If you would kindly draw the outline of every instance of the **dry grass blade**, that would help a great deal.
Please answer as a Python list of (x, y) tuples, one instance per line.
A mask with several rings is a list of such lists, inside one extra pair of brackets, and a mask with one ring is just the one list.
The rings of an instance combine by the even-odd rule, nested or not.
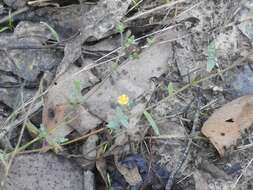
[(163, 9), (172, 7), (180, 3), (183, 3), (187, 0), (177, 0), (179, 1), (172, 2), (159, 6), (147, 11), (140, 13), (129, 18), (124, 21), (125, 22), (129, 22), (137, 19), (144, 16), (151, 14), (151, 13), (159, 11)]

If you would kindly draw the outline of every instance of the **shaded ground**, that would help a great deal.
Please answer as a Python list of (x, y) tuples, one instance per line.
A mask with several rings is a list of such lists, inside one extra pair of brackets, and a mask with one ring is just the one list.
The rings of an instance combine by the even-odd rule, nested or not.
[[(144, 189), (203, 190), (252, 189), (252, 138), (251, 121), (246, 131), (240, 131), (240, 139), (233, 139), (233, 146), (223, 147), (225, 154), (218, 153), (209, 139), (202, 134), (201, 130), (204, 124), (217, 109), (239, 97), (253, 94), (252, 74), (253, 6), (251, 1), (226, 0), (183, 0), (179, 1), (145, 0), (54, 1), (1, 0), (0, 5), (0, 100), (1, 180), (3, 189), (75, 189)], [(251, 117), (252, 104), (248, 102), (247, 113)]]

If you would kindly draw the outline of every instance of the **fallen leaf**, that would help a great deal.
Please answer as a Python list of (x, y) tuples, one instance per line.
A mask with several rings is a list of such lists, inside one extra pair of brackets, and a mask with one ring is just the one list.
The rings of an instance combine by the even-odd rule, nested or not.
[(211, 117), (205, 122), (201, 130), (204, 135), (207, 136), (218, 151), (220, 156), (224, 156), (225, 151), (232, 146), (237, 144), (238, 140), (241, 140), (241, 135), (244, 131), (252, 126), (253, 122), (253, 98), (253, 95), (243, 96), (225, 105), (213, 113)]
[(107, 164), (105, 158), (101, 155), (104, 153), (103, 148), (104, 147), (100, 147), (97, 152), (96, 167), (105, 184), (107, 188), (105, 189), (108, 189), (109, 185), (108, 186), (107, 175)]
[(132, 167), (128, 167), (123, 164), (121, 164), (118, 160), (118, 156), (115, 155), (114, 161), (115, 159), (115, 164), (118, 170), (121, 174), (122, 175), (123, 175), (127, 183), (132, 186), (136, 185), (142, 182), (142, 178), (140, 174), (137, 166), (136, 165)]
[[(80, 92), (76, 92), (76, 90), (81, 90), (89, 87), (93, 85), (98, 82), (98, 79), (91, 73), (87, 71), (87, 72), (74, 75), (75, 72), (79, 71), (80, 68), (73, 65), (67, 72), (60, 76), (53, 86), (49, 91), (44, 99), (43, 120), (43, 124), (49, 131), (50, 135), (49, 139), (53, 140), (54, 139), (62, 138), (69, 134), (74, 129), (81, 133), (86, 131), (95, 127), (97, 123), (100, 123), (100, 120), (95, 117), (90, 116), (89, 121), (85, 121), (81, 117), (82, 114), (87, 114), (85, 108), (80, 105), (78, 101), (81, 101), (82, 97)], [(78, 80), (78, 88), (75, 86)], [(86, 128), (82, 125), (85, 122)]]
[[(150, 98), (154, 88), (154, 83), (149, 79), (160, 76), (167, 71), (169, 61), (172, 57), (172, 50), (171, 45), (166, 43), (162, 44), (159, 44), (159, 41), (165, 40), (172, 38), (172, 34), (168, 32), (168, 33), (162, 35), (158, 35), (156, 38), (157, 43), (150, 47), (146, 49), (139, 55), (139, 59), (129, 59), (120, 66), (105, 80), (104, 80), (102, 85), (98, 85), (93, 88), (87, 95), (84, 103), (85, 108), (95, 115), (99, 115), (102, 119), (108, 122), (112, 121), (115, 117), (116, 113), (116, 108), (118, 105), (118, 97), (125, 93), (129, 98), (129, 102), (133, 102), (128, 113), (124, 113), (129, 117), (128, 127), (133, 131), (137, 122), (138, 122)], [(90, 93), (93, 96), (88, 96)]]
[[(89, 11), (82, 11), (81, 21), (80, 25), (82, 25), (80, 29), (81, 33), (69, 42), (66, 45), (64, 49), (64, 56), (62, 60), (57, 69), (56, 76), (58, 77), (66, 71), (70, 64), (75, 62), (82, 54), (81, 48), (83, 43), (88, 40), (92, 39), (98, 40), (107, 36), (111, 35), (116, 26), (121, 20), (125, 15), (128, 7), (131, 3), (131, 0), (100, 0), (96, 5), (96, 6)], [(82, 7), (84, 3), (81, 3), (81, 7)]]

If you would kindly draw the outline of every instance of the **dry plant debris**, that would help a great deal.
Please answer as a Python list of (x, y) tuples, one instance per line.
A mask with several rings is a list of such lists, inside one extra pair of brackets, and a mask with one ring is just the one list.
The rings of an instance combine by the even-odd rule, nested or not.
[(244, 96), (230, 102), (214, 112), (210, 118), (205, 122), (202, 128), (202, 133), (209, 138), (212, 143), (215, 147), (221, 156), (224, 156), (226, 150), (233, 146), (237, 145), (238, 140), (241, 138), (242, 134), (248, 129), (252, 127), (253, 121), (253, 95)]
[[(234, 100), (218, 110), (209, 118), (209, 114), (225, 103), (244, 95), (252, 93), (252, 56), (248, 56), (252, 48), (253, 35), (253, 9), (251, 0), (232, 1), (216, 0), (167, 0), (84, 0), (80, 1), (38, 0), (1, 0), (0, 8), (0, 41), (0, 121), (8, 117), (0, 131), (0, 159), (6, 165), (8, 155), (16, 155), (7, 148), (3, 136), (10, 145), (18, 147), (18, 151), (6, 182), (6, 189), (55, 189), (99, 189), (105, 186), (109, 189), (144, 189), (148, 187), (155, 189), (194, 189), (225, 190), (240, 186), (244, 189), (251, 189), (252, 180), (252, 151), (243, 151), (252, 147), (253, 137), (251, 128), (252, 122), (251, 95)], [(38, 152), (61, 147), (58, 158), (52, 154), (32, 154), (18, 155), (24, 153)], [(32, 135), (18, 127), (24, 120), (27, 125), (32, 124), (36, 132)], [(30, 104), (28, 98), (32, 97), (38, 89), (41, 94), (27, 115)], [(71, 166), (75, 161), (79, 167), (66, 167), (65, 160), (61, 156), (69, 158)], [(210, 144), (200, 135), (201, 121), (206, 120), (201, 132), (210, 139)], [(242, 144), (240, 151), (226, 151), (231, 147)], [(16, 141), (18, 135), (23, 137), (20, 146)], [(37, 180), (41, 174), (48, 184)], [(60, 184), (62, 176), (70, 180), (63, 180), (67, 185)], [(43, 114), (35, 112), (43, 105)], [(49, 172), (48, 167), (61, 172), (59, 173)], [(65, 176), (64, 167), (72, 174)], [(222, 157), (218, 157), (212, 143), (216, 148)], [(29, 116), (29, 124), (25, 121)], [(149, 125), (154, 129), (149, 131)], [(41, 165), (47, 166), (41, 170)], [(47, 175), (51, 178), (47, 182)]]

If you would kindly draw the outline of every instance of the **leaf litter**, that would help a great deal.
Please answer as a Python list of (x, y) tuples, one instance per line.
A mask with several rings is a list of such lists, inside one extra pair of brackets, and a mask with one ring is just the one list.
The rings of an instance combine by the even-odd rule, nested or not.
[[(23, 1), (16, 0), (14, 4), (7, 0), (0, 13), (8, 23), (7, 28), (1, 32), (1, 46), (0, 105), (0, 118), (5, 117), (20, 105), (34, 95), (38, 88), (39, 80), (43, 78), (45, 89), (51, 83), (47, 92), (43, 97), (43, 111), (37, 110), (36, 117), (31, 117), (32, 134), (24, 133), (21, 151), (42, 151), (54, 144), (63, 146), (56, 157), (53, 153), (22, 155), (16, 157), (8, 179), (15, 178), (13, 174), (24, 175), (25, 179), (17, 182), (23, 187), (27, 185), (27, 179), (34, 180), (25, 166), (18, 170), (18, 164), (28, 160), (33, 165), (29, 168), (37, 167), (33, 160), (51, 160), (63, 158), (77, 164), (85, 171), (86, 179), (78, 178), (78, 182), (63, 180), (70, 185), (78, 185), (74, 187), (56, 185), (56, 189), (82, 189), (86, 187), (96, 188), (100, 186), (115, 189), (133, 188), (138, 189), (149, 187), (155, 189), (193, 189), (227, 189), (238, 186), (247, 189), (252, 175), (251, 164), (247, 160), (253, 156), (250, 151), (234, 151), (238, 145), (248, 149), (252, 143), (251, 122), (251, 86), (241, 80), (250, 80), (252, 56), (248, 56), (252, 43), (252, 20), (251, 15), (252, 9), (250, 1), (174, 1), (165, 3), (159, 0), (153, 1), (148, 0), (138, 2), (101, 0), (96, 2), (84, 1), (77, 5), (70, 2), (56, 2), (46, 4), (38, 2), (29, 2), (24, 6)], [(9, 144), (14, 144), (20, 129), (15, 127), (14, 131), (4, 132), (10, 140)], [(46, 142), (41, 141), (25, 146), (43, 133)], [(38, 183), (38, 188), (51, 189), (51, 182), (47, 184)], [(13, 124), (17, 127), (17, 119), (26, 117), (18, 111)], [(1, 152), (2, 163), (12, 153)], [(15, 180), (8, 183), (10, 189), (16, 185)], [(10, 6), (15, 9), (13, 15), (7, 10)], [(195, 112), (200, 112), (200, 118), (195, 117)], [(37, 172), (43, 175), (46, 168)], [(79, 180), (86, 186), (79, 187)], [(78, 170), (68, 168), (70, 173)], [(21, 96), (12, 96), (19, 92)], [(214, 149), (212, 143), (217, 150), (221, 158)], [(61, 179), (61, 174), (54, 174)], [(204, 134), (207, 138), (203, 137), (200, 132)], [(145, 41), (143, 35), (148, 37)]]
[(229, 150), (230, 147), (237, 145), (238, 141), (242, 138), (242, 134), (244, 133), (252, 127), (252, 103), (253, 99), (251, 95), (247, 96), (244, 96), (230, 102), (214, 112), (210, 118), (205, 122), (202, 128), (202, 133), (209, 138), (212, 143), (215, 147), (221, 156), (224, 156), (226, 150)]

